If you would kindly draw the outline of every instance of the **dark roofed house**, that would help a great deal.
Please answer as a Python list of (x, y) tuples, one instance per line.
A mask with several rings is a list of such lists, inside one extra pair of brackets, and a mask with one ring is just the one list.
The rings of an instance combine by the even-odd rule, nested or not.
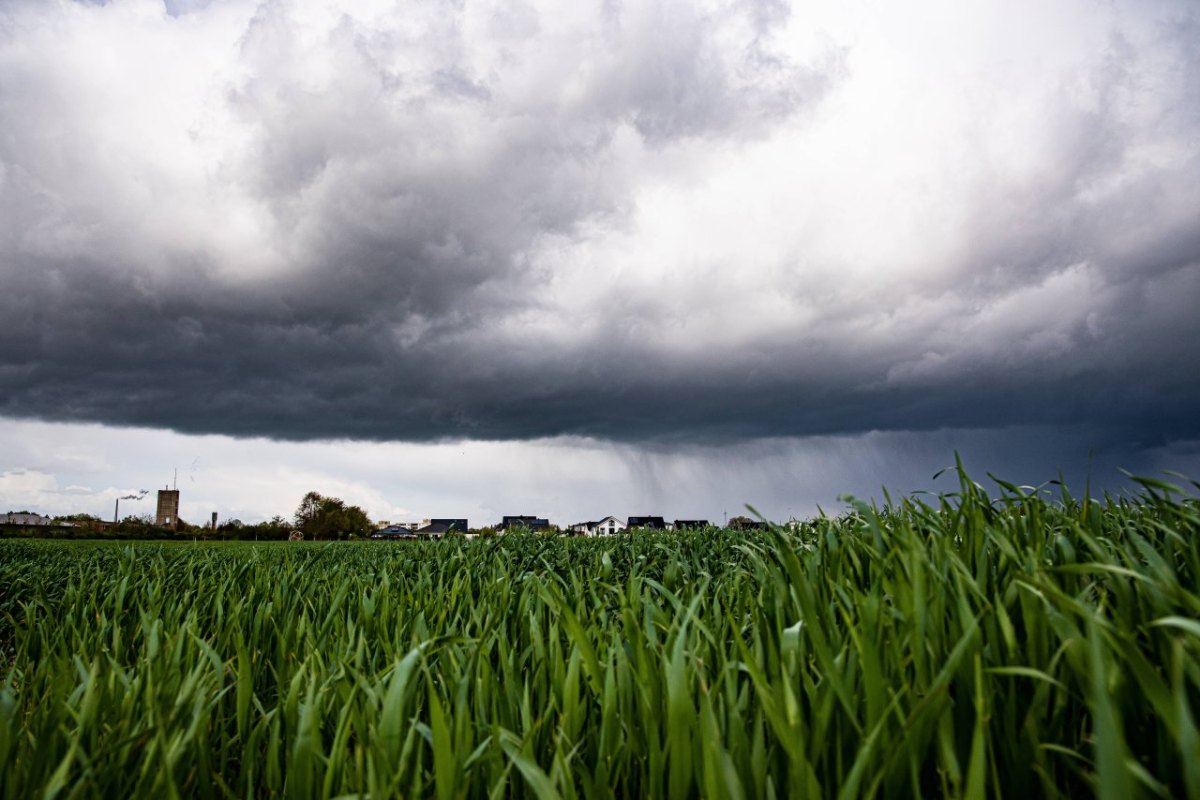
[(464, 518), (435, 518), (426, 520), (415, 531), (418, 535), (425, 536), (439, 537), (451, 532), (468, 533), (468, 520)]
[(526, 516), (516, 515), (514, 516), (503, 516), (501, 521), (496, 527), (496, 531), (504, 531), (516, 528), (523, 528), (531, 531), (548, 529), (550, 525), (547, 518), (539, 518), (535, 516)]
[(406, 525), (397, 524), (388, 526), (378, 530), (370, 536), (374, 539), (413, 539), (417, 538), (413, 530)]
[(676, 519), (673, 524), (673, 528), (676, 530), (695, 529), (703, 529), (709, 527), (709, 522), (706, 520), (680, 520)]
[(660, 530), (666, 530), (666, 525), (663, 517), (659, 516), (630, 516), (627, 520), (627, 528), (638, 528)]

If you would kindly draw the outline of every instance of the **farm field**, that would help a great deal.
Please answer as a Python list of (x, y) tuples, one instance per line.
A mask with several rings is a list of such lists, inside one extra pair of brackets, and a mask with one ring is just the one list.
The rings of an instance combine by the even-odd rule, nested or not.
[(395, 543), (149, 544), (0, 541), (0, 797), (413, 797), (666, 798), (903, 797), (1200, 797), (1200, 592), (1200, 505), (1155, 480), (1132, 484), (1137, 496), (1097, 500), (1003, 485), (988, 493), (962, 475), (960, 491), (942, 497), (908, 498), (881, 509), (853, 502), (842, 515), (764, 532), (708, 531), (581, 540), (533, 536)]

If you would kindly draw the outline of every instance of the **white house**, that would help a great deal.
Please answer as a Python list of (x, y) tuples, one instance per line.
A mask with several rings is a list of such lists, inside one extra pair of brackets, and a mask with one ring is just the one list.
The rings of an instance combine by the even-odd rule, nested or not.
[(614, 535), (627, 529), (626, 523), (622, 520), (611, 515), (596, 521), (581, 522), (571, 526), (572, 532), (589, 536)]

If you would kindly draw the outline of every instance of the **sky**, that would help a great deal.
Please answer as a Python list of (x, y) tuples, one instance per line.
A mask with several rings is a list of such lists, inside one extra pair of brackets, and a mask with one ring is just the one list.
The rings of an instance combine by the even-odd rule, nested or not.
[[(612, 514), (721, 519), (753, 506), (775, 520), (841, 509), (839, 496), (954, 488), (933, 475), (961, 454), (971, 472), (1037, 486), (1062, 474), (1073, 485), (1128, 490), (1130, 473), (1200, 473), (1200, 11), (1188, 0), (886, 2), (331, 2), (327, 0), (4, 0), (0, 15), (0, 507), (110, 516), (117, 496), (178, 482), (184, 519), (288, 517), (310, 489), (361, 505), (377, 520), (466, 515), (480, 525), (506, 514), (539, 514), (565, 524)], [(122, 514), (152, 512), (151, 499), (123, 503)]]

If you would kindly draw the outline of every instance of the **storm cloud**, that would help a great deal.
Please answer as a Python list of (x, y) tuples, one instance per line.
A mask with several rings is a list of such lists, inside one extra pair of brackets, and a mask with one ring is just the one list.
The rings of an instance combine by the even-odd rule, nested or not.
[(1200, 436), (1200, 20), (1191, 3), (925, 4), (896, 10), (772, 2), (404, 4), (288, 2), (114, 0), (107, 4), (14, 2), (0, 10), (0, 415), (296, 440), (529, 439), (568, 435), (597, 440), (680, 443), (894, 431), (1084, 425), (1099, 445), (1154, 447)]

